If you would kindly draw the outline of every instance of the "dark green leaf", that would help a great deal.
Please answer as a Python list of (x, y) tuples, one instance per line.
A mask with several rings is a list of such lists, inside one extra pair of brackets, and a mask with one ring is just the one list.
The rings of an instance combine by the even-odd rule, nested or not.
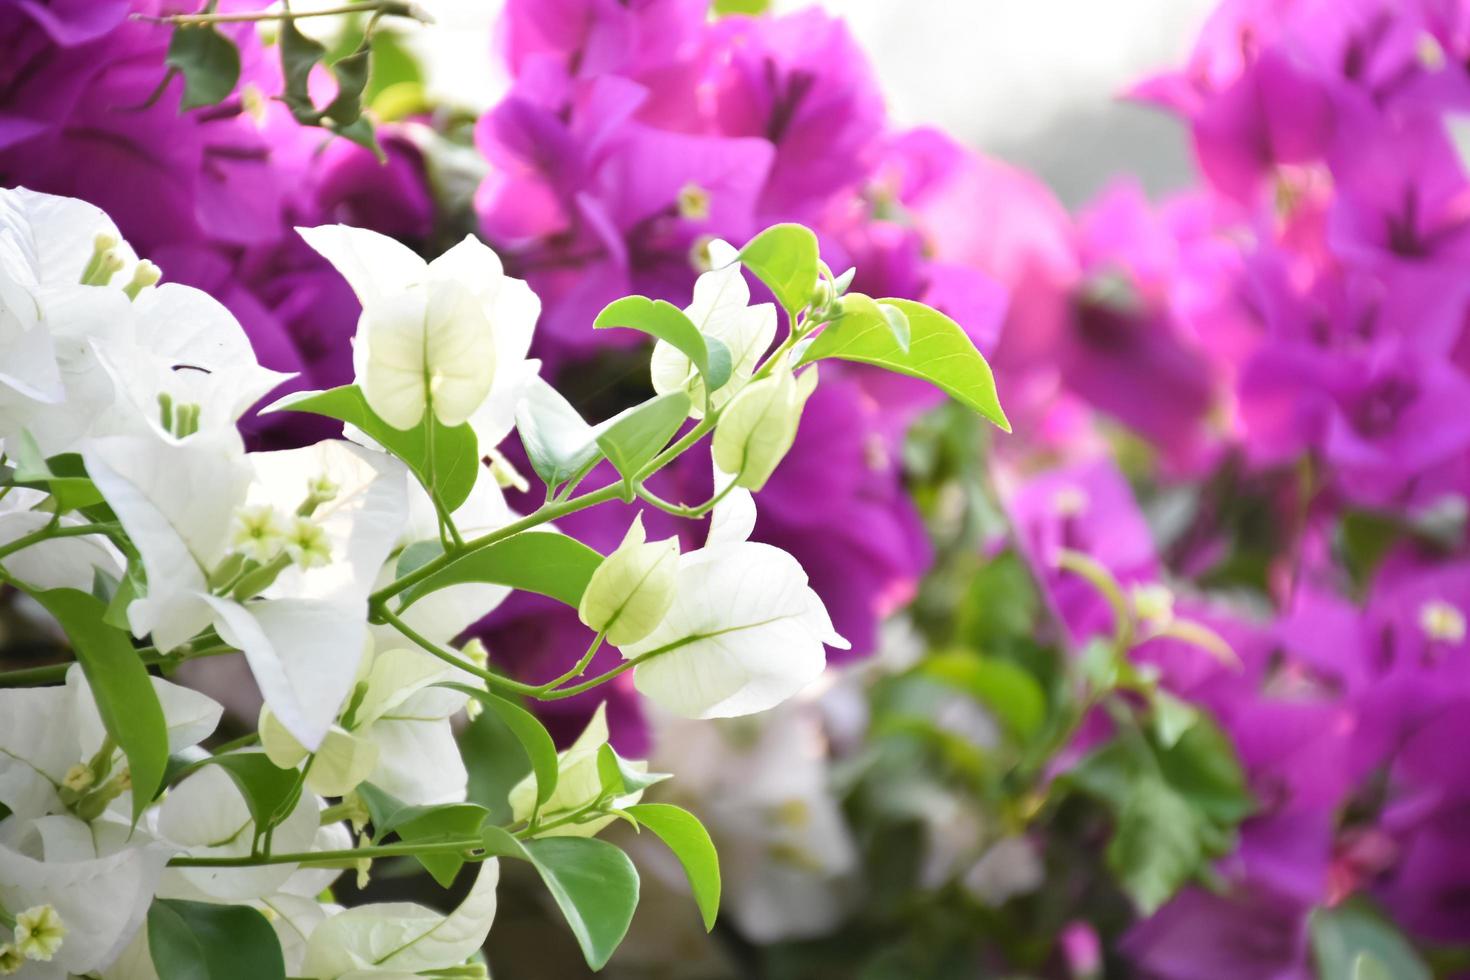
[(1431, 972), (1410, 943), (1395, 927), (1360, 901), (1350, 901), (1332, 908), (1318, 908), (1311, 915), (1311, 938), (1317, 976), (1322, 980), (1368, 980), (1372, 975), (1355, 972), (1361, 959), (1371, 959), (1393, 980), (1430, 980)]
[[(376, 845), (393, 832), (403, 841), (414, 843), (431, 843), (477, 837), (488, 816), (486, 808), (470, 803), (460, 803), (431, 806), (420, 806), (407, 804), (372, 784), (363, 783), (355, 791), (366, 806), (373, 829), (372, 842)], [(465, 861), (456, 854), (422, 853), (414, 856), (443, 888), (450, 887)]]
[[(876, 302), (860, 294), (849, 294), (841, 299), (843, 314), (827, 324), (801, 358), (804, 364), (831, 357), (866, 363), (930, 382), (1006, 431), (1011, 428), (1001, 407), (990, 367), (958, 324), (937, 311), (916, 302), (898, 299), (884, 299)], [(903, 313), (910, 327), (910, 343), (906, 351), (897, 341), (889, 320), (878, 307), (889, 305)]]
[(1198, 811), (1221, 825), (1234, 825), (1246, 817), (1256, 808), (1243, 771), (1231, 741), (1208, 716), (1200, 714), (1172, 746), (1161, 748), (1158, 753), (1160, 769), (1170, 785)]
[(23, 431), (6, 448), (15, 469), (11, 478), (15, 484), (51, 493), (55, 501), (55, 512), (64, 513), (102, 503), (103, 498), (87, 474), (80, 456), (74, 453), (61, 454), (48, 460), (42, 457), (39, 447), (29, 432)]
[(325, 108), (317, 109), (310, 96), (309, 81), (312, 70), (323, 61), (326, 51), (322, 45), (301, 33), (290, 19), (281, 21), (280, 46), (285, 87), (282, 97), (295, 119), (303, 125), (322, 126), (373, 151), (380, 161), (385, 159), (369, 121), (362, 114), (363, 92), (368, 83), (371, 64), (370, 39), (365, 38), (359, 47), (335, 63), (330, 69), (337, 83), (337, 94)]
[(1193, 877), (1205, 859), (1197, 829), (1199, 818), (1187, 802), (1160, 780), (1145, 778), (1135, 782), (1117, 817), (1117, 824), (1106, 854), (1109, 867), (1118, 878), (1121, 885), (1145, 915), (1152, 914)]
[(218, 104), (231, 94), (239, 80), (241, 68), (240, 55), (235, 43), (211, 25), (179, 26), (174, 29), (165, 60), (167, 65), (181, 72), (185, 80), (185, 88), (181, 105), (183, 110)]
[(558, 837), (518, 841), (501, 828), (491, 826), (484, 830), (484, 845), (490, 854), (530, 861), (557, 904), (577, 940), (587, 962), (594, 971), (602, 969), (625, 935), (638, 902), (639, 880), (636, 869), (623, 851), (611, 844), (594, 838)]
[(762, 231), (740, 251), (740, 261), (770, 289), (784, 309), (793, 314), (805, 308), (810, 301), (818, 281), (818, 242), (812, 231), (798, 224), (779, 224)]
[(573, 538), (556, 532), (530, 530), (478, 549), (452, 561), (405, 591), (404, 609), (432, 592), (454, 585), (471, 582), (497, 584), (549, 596), (573, 607), (578, 605), (592, 575), (604, 558), (599, 553)]
[(415, 542), (402, 550), (395, 566), (395, 577), (402, 578), (443, 555), (444, 549), (442, 542), (436, 539)]
[(259, 911), (246, 905), (227, 905), (157, 898), (148, 910), (147, 929), (149, 950), (159, 980), (285, 980), (285, 967), (281, 946), (273, 928)]
[(133, 818), (135, 822), (160, 788), (168, 762), (168, 737), (164, 715), (148, 674), (126, 633), (104, 622), (106, 606), (94, 596), (74, 589), (56, 589), (34, 593), (34, 598), (58, 620), (76, 652), (107, 731), (126, 755), (132, 780)]
[(705, 379), (706, 390), (715, 391), (728, 382), (732, 369), (729, 349), (723, 344), (712, 348), (698, 328), (682, 310), (663, 300), (652, 300), (642, 296), (630, 296), (615, 301), (603, 309), (594, 320), (593, 328), (626, 327), (638, 330), (669, 343), (685, 355)]
[(395, 429), (374, 413), (355, 384), (327, 390), (288, 396), (267, 407), (266, 411), (291, 410), (334, 418), (353, 425), (405, 462), (424, 486), (436, 492), (451, 513), (467, 499), (479, 475), (481, 464), (477, 439), (468, 422), (451, 428), (431, 416), (426, 416), (434, 429), (432, 458), (425, 426), (419, 426), (407, 431)]
[(626, 498), (632, 500), (632, 482), (637, 473), (665, 447), (687, 417), (691, 404), (688, 395), (680, 390), (658, 396), (619, 414), (597, 427), (597, 444), (607, 458), (625, 479)]
[(721, 892), (721, 878), (717, 852), (709, 834), (698, 819), (686, 811), (674, 805), (651, 803), (628, 806), (625, 811), (664, 842), (682, 863), (707, 930), (712, 930), (718, 914)]
[(516, 736), (529, 759), (536, 778), (538, 807), (546, 802), (555, 790), (559, 776), (559, 762), (555, 744), (543, 725), (529, 712), (515, 704), (483, 689), (452, 683), (438, 685), (473, 696), (499, 717)]

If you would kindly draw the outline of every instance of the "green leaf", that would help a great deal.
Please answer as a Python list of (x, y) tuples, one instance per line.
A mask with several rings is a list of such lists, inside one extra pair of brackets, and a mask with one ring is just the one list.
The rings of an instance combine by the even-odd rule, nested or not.
[(520, 842), (501, 828), (491, 826), (484, 830), (484, 846), (489, 853), (529, 861), (536, 869), (573, 932), (590, 968), (600, 970), (608, 961), (626, 933), (639, 899), (639, 879), (636, 869), (623, 851), (611, 844), (594, 838), (552, 837)]
[(597, 427), (597, 445), (624, 478), (626, 499), (631, 500), (633, 496), (632, 483), (638, 472), (663, 449), (685, 420), (691, 406), (691, 400), (685, 392), (675, 391), (658, 396), (623, 412)]
[(683, 865), (707, 931), (712, 930), (718, 914), (721, 892), (721, 879), (717, 851), (708, 833), (700, 821), (690, 813), (674, 805), (651, 803), (630, 805), (625, 811), (650, 830), (666, 844)]
[(174, 29), (164, 63), (182, 73), (186, 84), (180, 109), (187, 110), (219, 103), (231, 94), (239, 80), (241, 69), (240, 55), (235, 43), (211, 25), (179, 26)]
[[(409, 805), (370, 783), (363, 783), (355, 791), (366, 807), (373, 830), (372, 842), (375, 846), (393, 832), (403, 841), (413, 843), (431, 843), (477, 837), (489, 814), (485, 808), (472, 803), (455, 803), (432, 806)], [(465, 861), (456, 854), (421, 853), (413, 855), (442, 887), (450, 888)]]
[(559, 760), (555, 745), (545, 728), (535, 716), (519, 706), (484, 689), (453, 683), (446, 683), (439, 686), (459, 691), (477, 699), (500, 719), (516, 736), (530, 761), (537, 788), (537, 807), (543, 805), (555, 791), (559, 776)]
[(352, 424), (404, 462), (427, 489), (436, 493), (451, 513), (467, 499), (479, 475), (481, 464), (477, 439), (468, 422), (450, 428), (431, 416), (425, 416), (433, 429), (433, 456), (425, 428), (421, 425), (407, 431), (395, 429), (373, 412), (357, 385), (349, 385), (327, 390), (289, 395), (267, 407), (264, 412), (287, 410), (320, 415)]
[(593, 328), (626, 327), (638, 330), (669, 343), (685, 355), (704, 378), (706, 391), (715, 391), (729, 381), (733, 367), (729, 350), (723, 343), (707, 344), (707, 339), (682, 310), (663, 300), (651, 300), (643, 296), (630, 296), (615, 301), (603, 309), (594, 320)]
[(1046, 697), (1036, 679), (1024, 669), (1009, 661), (987, 658), (962, 652), (935, 655), (923, 662), (920, 672), (969, 694), (989, 709), (1019, 743), (1025, 744), (1039, 731), (1046, 718)]
[(256, 839), (261, 838), (272, 828), (284, 820), (297, 805), (304, 781), (301, 773), (296, 770), (279, 768), (261, 751), (247, 750), (214, 756), (206, 763), (223, 767), (239, 789), (254, 822)]
[(800, 224), (777, 224), (761, 232), (741, 250), (739, 257), (743, 264), (770, 289), (784, 309), (793, 315), (808, 306), (818, 281), (818, 242), (813, 232)]
[(127, 757), (132, 783), (133, 819), (135, 823), (160, 789), (168, 760), (168, 739), (165, 718), (153, 685), (127, 634), (103, 621), (107, 606), (91, 594), (72, 589), (55, 589), (33, 593), (36, 600), (59, 621), (78, 657), (106, 729)]
[[(999, 402), (993, 375), (987, 362), (957, 323), (935, 310), (915, 302), (899, 299), (886, 299), (876, 302), (860, 294), (849, 294), (840, 301), (843, 313), (825, 326), (801, 358), (805, 364), (829, 357), (865, 363), (930, 382), (1009, 433), (1010, 425)], [(906, 350), (897, 341), (889, 320), (879, 307), (887, 305), (905, 315), (910, 329), (910, 344)]]
[(79, 454), (71, 453), (57, 455), (49, 460), (45, 459), (31, 434), (24, 430), (6, 447), (14, 467), (12, 478), (14, 484), (48, 492), (55, 500), (55, 511), (62, 514), (103, 503), (103, 497), (87, 474)]
[(147, 933), (149, 949), (159, 980), (284, 980), (286, 974), (281, 946), (273, 928), (259, 911), (246, 905), (227, 905), (168, 899), (156, 899), (147, 912)]
[(601, 455), (593, 429), (567, 400), (550, 385), (538, 378), (533, 380), (516, 409), (516, 428), (533, 468), (546, 486), (553, 489), (577, 474)]
[(373, 151), (380, 161), (385, 159), (369, 121), (362, 114), (363, 92), (368, 83), (371, 66), (370, 38), (366, 38), (354, 51), (335, 62), (330, 69), (337, 83), (337, 94), (325, 108), (317, 109), (310, 96), (309, 81), (313, 68), (322, 62), (326, 54), (324, 46), (300, 32), (290, 19), (280, 21), (280, 48), (285, 87), (281, 97), (297, 121), (303, 125), (322, 126)]
[(405, 591), (403, 609), (438, 589), (470, 582), (497, 584), (548, 596), (576, 608), (593, 574), (603, 560), (602, 555), (573, 538), (553, 531), (525, 531), (457, 558)]
[(1430, 980), (1432, 974), (1409, 941), (1392, 925), (1360, 900), (1351, 900), (1332, 908), (1319, 908), (1312, 913), (1310, 922), (1311, 940), (1317, 975), (1322, 980), (1369, 980), (1376, 975), (1371, 972), (1375, 967), (1382, 971), (1379, 975), (1401, 980)]
[(1117, 817), (1117, 825), (1106, 852), (1108, 866), (1144, 915), (1152, 914), (1192, 878), (1205, 859), (1197, 831), (1198, 817), (1186, 801), (1159, 779), (1146, 778), (1135, 782)]
[(403, 549), (395, 566), (395, 578), (401, 578), (415, 571), (444, 554), (444, 544), (436, 538), (412, 543)]
[(670, 778), (670, 774), (635, 770), (616, 751), (609, 743), (603, 743), (598, 750), (597, 765), (601, 786), (610, 796), (615, 797), (637, 792)]
[(1173, 744), (1160, 748), (1158, 758), (1160, 770), (1171, 786), (1199, 812), (1220, 825), (1235, 825), (1255, 811), (1255, 802), (1250, 794), (1244, 772), (1231, 741), (1207, 715), (1197, 714), (1193, 722)]

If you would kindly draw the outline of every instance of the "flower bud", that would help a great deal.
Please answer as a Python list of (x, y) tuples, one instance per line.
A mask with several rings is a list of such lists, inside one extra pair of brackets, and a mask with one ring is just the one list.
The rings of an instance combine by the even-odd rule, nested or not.
[(607, 641), (615, 647), (634, 642), (648, 635), (662, 620), (673, 602), (679, 549), (677, 539), (672, 537), (658, 542), (647, 542), (641, 513), (633, 521), (618, 548), (603, 561), (593, 574), (579, 604), (579, 619), (590, 628), (606, 634)]
[(24, 965), (25, 959), (12, 943), (0, 943), (0, 976), (10, 976), (16, 974)]
[(783, 365), (771, 375), (747, 386), (726, 407), (713, 438), (713, 457), (721, 470), (735, 474), (735, 484), (753, 491), (761, 489), (794, 443), (803, 406), (817, 384), (816, 369), (810, 369), (797, 378)]

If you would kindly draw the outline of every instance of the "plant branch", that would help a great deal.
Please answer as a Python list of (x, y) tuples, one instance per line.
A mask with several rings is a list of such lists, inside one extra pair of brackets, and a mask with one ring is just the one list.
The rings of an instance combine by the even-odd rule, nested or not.
[(151, 23), (178, 26), (198, 26), (214, 24), (271, 21), (292, 21), (316, 17), (372, 13), (375, 17), (398, 16), (429, 24), (433, 23), (433, 18), (417, 4), (403, 0), (371, 0), (371, 2), (356, 3), (301, 12), (281, 11), (159, 15), (133, 14), (132, 19)]

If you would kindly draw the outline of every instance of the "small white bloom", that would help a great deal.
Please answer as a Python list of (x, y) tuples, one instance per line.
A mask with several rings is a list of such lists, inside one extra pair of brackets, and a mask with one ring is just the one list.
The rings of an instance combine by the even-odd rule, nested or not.
[(17, 914), (14, 932), (15, 949), (22, 955), (33, 960), (49, 962), (60, 948), (68, 931), (65, 924), (52, 906), (47, 904), (33, 907)]
[(324, 567), (332, 562), (331, 544), (324, 529), (309, 517), (295, 516), (291, 521), (286, 533), (284, 545), (286, 551), (294, 562), (303, 569), (308, 569)]
[(1419, 625), (1426, 637), (1433, 640), (1457, 644), (1465, 639), (1467, 631), (1466, 618), (1459, 608), (1448, 602), (1435, 598), (1424, 603), (1419, 610)]
[(267, 564), (283, 551), (289, 531), (285, 519), (274, 507), (267, 505), (257, 505), (237, 508), (232, 524), (231, 547), (233, 551), (261, 564)]

